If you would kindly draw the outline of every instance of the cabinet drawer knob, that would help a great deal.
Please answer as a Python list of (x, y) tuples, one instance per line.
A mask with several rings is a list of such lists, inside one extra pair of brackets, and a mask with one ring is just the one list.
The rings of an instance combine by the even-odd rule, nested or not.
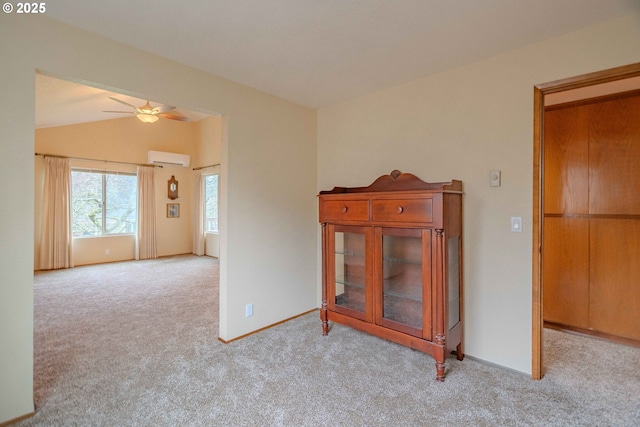
[(402, 206), (398, 206), (397, 209), (397, 213), (399, 214), (403, 213), (404, 209)]
[(347, 206), (343, 206), (345, 207), (342, 207), (342, 213), (346, 213), (348, 211), (348, 207)]

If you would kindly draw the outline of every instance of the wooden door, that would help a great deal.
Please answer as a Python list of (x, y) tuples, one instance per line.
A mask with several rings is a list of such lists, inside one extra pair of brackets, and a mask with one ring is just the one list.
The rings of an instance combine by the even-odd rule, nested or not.
[(544, 232), (543, 293), (544, 321), (583, 328), (588, 328), (589, 288), (589, 260), (588, 219), (580, 216), (588, 214), (589, 203), (588, 192), (588, 122), (589, 112), (587, 106), (579, 106), (572, 108), (553, 109), (545, 113), (545, 167)]
[(640, 95), (589, 105), (589, 213), (599, 215), (608, 214), (617, 216), (624, 215), (633, 215), (640, 219)]
[(587, 329), (589, 325), (589, 220), (584, 218), (545, 217), (545, 230), (543, 243), (545, 250), (543, 268), (544, 285), (543, 304), (545, 321), (565, 325)]
[(590, 244), (590, 311), (589, 324), (591, 329), (627, 338), (640, 339), (640, 96), (633, 96), (591, 105), (589, 125), (589, 180)]
[(587, 329), (589, 318), (589, 220), (583, 216), (589, 213), (589, 155), (588, 134), (589, 112), (587, 106), (577, 106), (570, 108), (553, 109), (545, 113), (545, 164), (544, 233), (543, 292), (544, 320), (548, 322)]
[(590, 302), (589, 323), (590, 329), (626, 338), (640, 340), (640, 220), (634, 219), (605, 219), (590, 219)]
[(589, 207), (589, 174), (589, 167), (588, 123), (589, 113), (587, 106), (579, 106), (571, 108), (556, 109), (545, 112), (544, 121), (545, 130), (544, 173), (544, 212), (546, 217), (550, 214), (587, 214)]
[(636, 93), (551, 109), (545, 113), (545, 172), (543, 282), (544, 321), (640, 341), (640, 224), (640, 95)]

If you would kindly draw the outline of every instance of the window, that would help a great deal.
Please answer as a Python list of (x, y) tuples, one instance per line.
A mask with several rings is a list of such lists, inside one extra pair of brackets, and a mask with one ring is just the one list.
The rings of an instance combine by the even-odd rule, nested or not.
[(219, 174), (204, 175), (205, 199), (205, 231), (218, 231), (218, 180)]
[(102, 172), (82, 170), (71, 170), (71, 187), (72, 231), (73, 237), (91, 237), (122, 234), (130, 234), (136, 232), (137, 212), (137, 176), (133, 174)]

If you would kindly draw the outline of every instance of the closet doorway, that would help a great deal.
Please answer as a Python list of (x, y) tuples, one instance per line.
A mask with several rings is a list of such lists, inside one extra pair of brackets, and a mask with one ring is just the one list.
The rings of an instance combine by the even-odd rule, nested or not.
[[(620, 109), (640, 108), (640, 92), (628, 93), (640, 87), (640, 63), (540, 85), (534, 87), (534, 199), (533, 270), (532, 377), (539, 380), (544, 374), (543, 355), (543, 329), (545, 320), (549, 325), (607, 336), (630, 337), (631, 321), (619, 321), (620, 307), (628, 311), (640, 295), (631, 295), (623, 288), (615, 289), (622, 276), (640, 275), (623, 256), (630, 251), (640, 252), (640, 246), (632, 236), (640, 234), (640, 202), (629, 203), (631, 198), (620, 193), (620, 189), (629, 190), (628, 180), (640, 181), (640, 175), (628, 160), (629, 156), (640, 156), (640, 147), (629, 142), (614, 145), (624, 147), (615, 150), (602, 139), (602, 132), (619, 133), (615, 138), (623, 140), (635, 132), (621, 119)], [(621, 103), (612, 102), (611, 93), (628, 92), (616, 97)]]

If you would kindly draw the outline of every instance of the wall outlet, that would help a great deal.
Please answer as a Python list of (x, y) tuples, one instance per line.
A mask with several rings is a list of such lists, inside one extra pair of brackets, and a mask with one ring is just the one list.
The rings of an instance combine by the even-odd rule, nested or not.
[(110, 249), (105, 249), (105, 255), (110, 255)]
[(245, 315), (246, 317), (250, 317), (253, 316), (253, 304), (251, 303), (249, 304), (247, 304), (245, 308)]

